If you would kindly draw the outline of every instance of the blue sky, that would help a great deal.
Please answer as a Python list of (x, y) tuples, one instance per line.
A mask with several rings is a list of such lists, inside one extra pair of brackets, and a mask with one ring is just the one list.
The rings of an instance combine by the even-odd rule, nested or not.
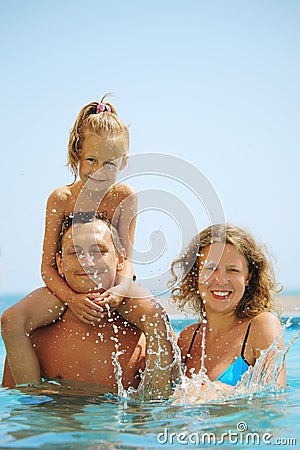
[[(1, 293), (26, 293), (41, 285), (40, 266), (46, 200), (52, 189), (70, 182), (72, 178), (65, 165), (66, 161), (68, 133), (80, 108), (108, 91), (117, 94), (111, 99), (123, 120), (130, 125), (130, 154), (163, 153), (186, 161), (207, 179), (219, 197), (226, 220), (249, 229), (259, 240), (265, 242), (276, 260), (276, 274), (287, 290), (300, 290), (298, 258), (300, 248), (299, 175), (300, 160), (299, 137), (300, 82), (299, 37), (300, 4), (297, 0), (231, 1), (122, 1), (106, 2), (99, 0), (75, 1), (61, 1), (5, 0), (0, 5), (2, 80), (1, 87), (2, 165), (1, 188)], [(188, 205), (192, 215), (201, 227), (209, 224), (206, 210), (196, 198), (190, 198), (186, 188), (178, 179), (170, 184), (169, 173), (152, 178), (145, 174), (133, 177), (132, 183), (138, 189), (172, 191), (174, 196)], [(165, 237), (167, 248), (173, 248), (176, 231), (166, 207), (159, 219), (151, 209), (139, 216), (136, 243), (141, 248), (157, 235), (157, 225)], [(153, 270), (165, 271), (158, 264)]]

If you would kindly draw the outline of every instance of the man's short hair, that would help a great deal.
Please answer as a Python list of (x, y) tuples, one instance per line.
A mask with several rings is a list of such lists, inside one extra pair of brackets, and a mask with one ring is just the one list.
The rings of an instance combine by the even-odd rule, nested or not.
[(91, 211), (89, 212), (75, 212), (70, 214), (70, 215), (63, 218), (61, 230), (59, 236), (57, 252), (61, 254), (62, 252), (62, 241), (63, 237), (67, 231), (72, 225), (77, 224), (83, 224), (92, 222), (96, 222), (98, 220), (102, 221), (108, 228), (110, 232), (113, 243), (118, 254), (121, 254), (123, 249), (121, 243), (118, 233), (116, 229), (112, 224), (108, 217), (103, 214), (96, 212)]

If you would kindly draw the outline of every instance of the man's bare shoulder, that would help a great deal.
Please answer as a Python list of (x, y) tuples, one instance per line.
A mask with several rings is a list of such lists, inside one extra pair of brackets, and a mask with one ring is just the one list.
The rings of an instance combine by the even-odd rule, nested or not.
[(127, 299), (134, 298), (142, 298), (140, 299), (147, 298), (154, 298), (153, 294), (152, 293), (149, 289), (142, 285), (137, 282), (135, 282), (131, 281), (128, 288), (126, 296)]

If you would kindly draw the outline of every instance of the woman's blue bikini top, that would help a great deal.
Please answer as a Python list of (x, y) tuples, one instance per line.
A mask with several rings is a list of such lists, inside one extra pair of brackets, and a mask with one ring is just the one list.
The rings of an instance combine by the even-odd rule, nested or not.
[[(241, 354), (235, 361), (216, 378), (216, 381), (220, 381), (220, 382), (234, 386), (241, 380), (243, 374), (247, 371), (249, 367), (248, 363), (243, 356), (248, 337), (250, 329), (251, 321), (250, 321), (247, 328), (242, 347)], [(190, 344), (189, 349), (185, 357), (183, 364), (185, 367), (187, 357), (190, 353), (197, 334), (199, 331), (201, 326), (201, 322), (197, 327), (194, 333)]]

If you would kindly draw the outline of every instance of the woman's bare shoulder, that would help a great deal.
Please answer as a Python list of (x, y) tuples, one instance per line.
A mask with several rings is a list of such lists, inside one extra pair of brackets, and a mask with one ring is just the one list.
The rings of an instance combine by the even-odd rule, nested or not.
[(249, 342), (252, 342), (254, 347), (258, 345), (262, 348), (270, 345), (276, 337), (282, 335), (282, 327), (279, 319), (274, 313), (270, 312), (262, 312), (252, 319), (251, 327), (249, 335)]
[(268, 326), (272, 326), (271, 327), (280, 325), (280, 321), (277, 315), (272, 312), (264, 311), (254, 317), (252, 320), (251, 328), (255, 329), (259, 329)]
[(189, 325), (183, 329), (180, 333), (179, 338), (182, 341), (180, 342), (185, 342), (186, 340), (190, 340), (198, 327), (199, 327), (199, 323), (197, 321), (196, 323)]

